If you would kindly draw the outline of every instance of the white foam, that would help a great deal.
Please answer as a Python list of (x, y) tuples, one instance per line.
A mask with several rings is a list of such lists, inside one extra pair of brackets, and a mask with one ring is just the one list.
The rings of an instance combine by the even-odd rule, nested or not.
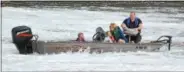
[[(179, 51), (181, 56), (177, 57), (175, 52), (174, 56), (169, 52), (151, 52), (153, 53), (145, 52), (138, 52), (116, 53), (93, 54), (83, 53), (77, 53), (73, 54), (69, 53), (64, 54), (64, 53), (59, 54), (45, 55), (34, 54), (30, 55), (20, 55), (16, 49), (15, 45), (11, 44), (11, 29), (16, 26), (22, 25), (26, 25), (32, 28), (33, 33), (39, 35), (39, 39), (47, 41), (48, 40), (69, 40), (77, 38), (77, 32), (84, 32), (85, 36), (87, 40), (91, 40), (92, 35), (95, 33), (95, 29), (99, 26), (103, 27), (106, 30), (108, 30), (108, 25), (112, 22), (116, 22), (119, 26), (128, 13), (126, 12), (116, 12), (96, 11), (78, 10), (68, 9), (62, 8), (64, 9), (43, 9), (21, 8), (3, 7), (2, 14), (3, 12), (2, 19), (2, 28), (3, 46), (2, 50), (3, 54), (2, 61), (3, 59), (2, 66), (2, 70), (5, 71), (47, 71), (54, 70), (63, 71), (67, 70), (72, 71), (96, 71), (94, 70), (101, 71), (113, 71), (115, 70), (120, 71), (124, 71), (128, 70), (133, 71), (138, 71), (142, 70), (147, 71), (149, 70), (154, 71), (180, 71), (184, 70), (184, 64), (181, 51)], [(161, 22), (167, 20), (173, 21), (177, 21), (177, 19), (166, 18), (169, 16), (175, 16), (171, 15), (156, 13), (141, 13), (137, 14), (143, 21), (144, 25), (143, 36), (143, 40), (153, 40), (157, 38), (161, 35), (174, 35), (173, 41), (178, 42), (183, 42), (183, 37), (176, 36), (184, 31), (183, 29), (184, 25), (176, 23), (167, 23)], [(174, 47), (173, 46), (174, 50), (179, 50), (183, 48), (182, 46), (178, 48)], [(150, 12), (155, 10), (148, 9)], [(156, 17), (160, 15), (160, 18)], [(179, 14), (182, 15), (184, 14)]]

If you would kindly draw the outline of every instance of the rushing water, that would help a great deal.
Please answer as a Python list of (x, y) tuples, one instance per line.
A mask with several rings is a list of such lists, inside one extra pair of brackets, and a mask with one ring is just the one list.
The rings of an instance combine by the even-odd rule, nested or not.
[[(2, 45), (3, 43), (2, 50), (2, 63), (3, 63), (2, 67), (3, 71), (45, 71), (52, 70), (63, 71), (67, 70), (74, 71), (108, 71), (108, 70), (113, 71), (127, 71), (125, 70), (136, 71), (143, 70), (150, 71), (148, 70), (155, 71), (173, 71), (177, 70), (180, 71), (184, 70), (184, 61), (183, 63), (184, 57), (184, 43), (183, 45), (184, 39), (184, 9), (181, 4), (181, 7), (150, 7), (124, 7), (102, 6), (82, 6), (78, 7), (64, 6), (45, 6), (39, 7), (41, 6), (35, 7), (2, 7)], [(94, 54), (82, 53), (76, 53), (74, 54), (70, 53), (66, 53), (47, 55), (40, 55), (36, 54), (28, 55), (20, 55), (16, 49), (16, 47), (12, 44), (11, 35), (11, 29), (16, 26), (22, 25), (26, 25), (32, 28), (33, 33), (39, 35), (39, 40), (45, 40), (43, 41), (52, 40), (58, 41), (65, 40), (71, 40), (76, 38), (78, 32), (82, 32), (85, 34), (85, 38), (90, 41), (92, 36), (95, 32), (95, 29), (100, 26), (107, 30), (108, 30), (108, 26), (112, 21), (120, 25), (124, 19), (128, 17), (130, 11), (135, 11), (137, 16), (143, 21), (144, 27), (142, 34), (143, 38), (142, 42), (143, 41), (152, 40), (158, 39), (157, 38), (162, 35), (173, 35), (173, 44), (174, 44), (171, 51), (153, 52), (137, 52), (115, 53)]]

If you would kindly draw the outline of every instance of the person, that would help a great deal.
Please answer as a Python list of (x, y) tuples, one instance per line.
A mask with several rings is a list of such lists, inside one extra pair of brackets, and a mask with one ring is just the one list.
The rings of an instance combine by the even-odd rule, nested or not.
[(119, 26), (118, 27), (115, 23), (111, 23), (109, 27), (110, 28), (110, 32), (114, 38), (115, 42), (120, 43), (127, 43), (128, 42), (124, 35), (123, 31), (121, 30)]
[(107, 31), (106, 34), (108, 37), (106, 38), (108, 42), (113, 43), (115, 43), (116, 42), (113, 36), (110, 31)]
[(76, 41), (83, 42), (85, 42), (84, 34), (81, 32), (77, 34), (79, 35), (78, 36), (76, 40)]
[(136, 17), (136, 13), (134, 12), (130, 12), (130, 17), (126, 18), (123, 22), (122, 25), (121, 25), (124, 31), (128, 28), (129, 29), (136, 29), (134, 30), (138, 33), (135, 35), (131, 35), (125, 32), (126, 36), (124, 36), (128, 39), (128, 43), (130, 41), (134, 41), (134, 43), (139, 43), (140, 42), (142, 38), (141, 35), (141, 31), (143, 27), (143, 24), (140, 18)]

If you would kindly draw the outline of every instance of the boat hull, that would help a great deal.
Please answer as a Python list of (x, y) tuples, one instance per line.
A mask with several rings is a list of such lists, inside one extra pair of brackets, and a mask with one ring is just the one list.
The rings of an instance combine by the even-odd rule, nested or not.
[(165, 44), (161, 43), (149, 43), (133, 44), (126, 44), (110, 43), (102, 43), (86, 42), (48, 42), (40, 41), (36, 41), (32, 43), (33, 49), (33, 51), (41, 54), (49, 54), (53, 53), (70, 52), (85, 52), (85, 51), (90, 53), (94, 53), (94, 52), (98, 53), (111, 52), (121, 52), (134, 51), (132, 52), (139, 51), (149, 51), (147, 52), (157, 51)]

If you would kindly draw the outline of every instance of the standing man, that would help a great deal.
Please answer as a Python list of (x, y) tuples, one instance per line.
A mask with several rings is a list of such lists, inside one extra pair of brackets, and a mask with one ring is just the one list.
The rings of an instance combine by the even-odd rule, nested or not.
[(124, 20), (121, 26), (122, 26), (123, 30), (126, 31), (124, 30), (128, 28), (129, 29), (135, 29), (136, 32), (139, 32), (135, 35), (129, 35), (129, 34), (125, 32), (126, 36), (125, 36), (128, 40), (129, 41), (134, 41), (134, 43), (139, 43), (141, 40), (142, 39), (141, 34), (140, 34), (143, 27), (143, 23), (142, 23), (141, 19), (137, 18), (135, 12), (130, 12), (130, 17)]

